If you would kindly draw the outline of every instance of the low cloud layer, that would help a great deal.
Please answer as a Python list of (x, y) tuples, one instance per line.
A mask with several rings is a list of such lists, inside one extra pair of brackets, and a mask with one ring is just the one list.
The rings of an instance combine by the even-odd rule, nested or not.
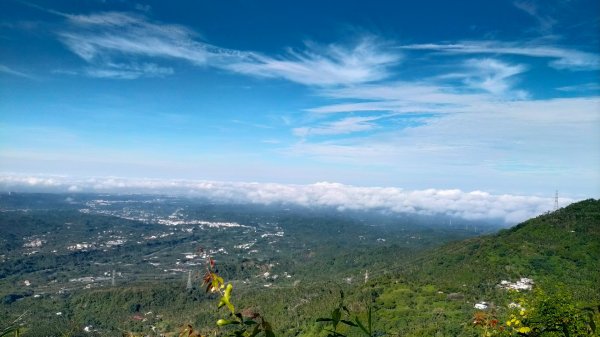
[[(406, 190), (399, 188), (371, 187), (359, 187), (335, 183), (323, 182), (307, 185), (292, 185), (269, 183), (250, 183), (185, 180), (128, 179), (120, 178), (96, 178), (78, 179), (65, 177), (10, 175), (1, 175), (0, 180), (0, 190), (10, 191), (120, 193), (169, 194), (207, 198), (220, 202), (264, 204), (287, 204), (311, 207), (332, 207), (341, 210), (379, 210), (400, 213), (426, 214), (430, 215), (441, 214), (472, 220), (502, 221), (508, 224), (514, 224), (553, 209), (554, 199), (534, 196), (505, 195), (496, 195), (480, 191), (467, 192), (455, 189), (451, 190), (428, 189), (424, 190)], [(559, 201), (560, 206), (565, 206), (574, 200), (561, 197)]]

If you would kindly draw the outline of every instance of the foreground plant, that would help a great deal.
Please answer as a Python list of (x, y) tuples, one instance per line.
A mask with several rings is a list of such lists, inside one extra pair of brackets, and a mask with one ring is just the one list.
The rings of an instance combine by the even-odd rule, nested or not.
[(22, 314), (7, 327), (1, 329), (0, 332), (0, 337), (18, 337), (22, 335), (26, 330), (22, 325), (21, 327), (22, 319), (29, 313), (27, 312), (26, 312)]
[[(206, 292), (218, 293), (220, 297), (218, 304), (218, 309), (226, 307), (229, 312), (226, 317), (218, 319), (216, 323), (219, 327), (229, 326), (233, 328), (228, 334), (230, 336), (243, 337), (253, 337), (262, 333), (266, 337), (274, 337), (272, 326), (259, 313), (252, 310), (237, 311), (232, 301), (232, 296), (233, 286), (231, 283), (225, 284), (224, 280), (217, 272), (214, 259), (209, 257), (207, 263), (207, 269), (203, 279), (203, 286), (206, 286)], [(181, 332), (180, 337), (201, 337), (201, 334), (193, 329), (190, 324)]]
[(19, 337), (24, 330), (22, 327), (8, 326), (10, 327), (4, 328), (4, 329), (0, 331), (0, 337)]
[(499, 336), (550, 336), (555, 337), (562, 336), (566, 337), (577, 336), (597, 336), (596, 322), (600, 319), (600, 307), (594, 307), (578, 308), (571, 297), (561, 290), (550, 296), (537, 288), (532, 294), (520, 297), (509, 305), (509, 309), (501, 323), (492, 313), (476, 312), (472, 323), (480, 329), (482, 337)]
[(473, 325), (481, 330), (481, 337), (500, 336), (512, 336), (512, 332), (505, 325), (501, 324), (494, 314), (488, 313), (483, 311), (479, 311), (474, 314), (473, 319)]
[[(351, 318), (352, 314), (343, 302), (344, 298), (344, 292), (340, 290), (340, 301), (337, 307), (332, 310), (331, 317), (325, 318), (318, 318), (316, 322), (329, 322), (331, 327), (324, 330), (328, 332), (328, 337), (348, 337), (337, 330), (341, 323), (342, 324), (352, 328), (357, 328), (365, 335), (369, 337), (373, 337), (375, 336), (372, 325), (372, 308), (369, 304), (367, 312), (367, 320), (366, 324), (361, 321), (356, 314), (352, 320)], [(344, 315), (347, 319), (343, 319)]]

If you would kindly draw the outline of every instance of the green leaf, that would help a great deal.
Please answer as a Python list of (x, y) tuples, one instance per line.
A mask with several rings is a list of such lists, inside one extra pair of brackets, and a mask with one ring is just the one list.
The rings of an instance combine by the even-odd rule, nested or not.
[(316, 322), (327, 322), (334, 321), (330, 318), (318, 318), (317, 317)]
[(257, 334), (261, 332), (261, 328), (260, 330), (259, 325), (256, 325), (253, 330), (248, 336), (249, 337), (253, 337), (257, 335)]
[(333, 322), (337, 325), (341, 318), (341, 312), (339, 308), (337, 308), (332, 311), (332, 318)]
[(372, 334), (372, 309), (371, 305), (369, 305), (368, 310), (368, 333), (370, 337)]
[(594, 321), (594, 317), (592, 313), (588, 313), (589, 323), (589, 325), (593, 333), (597, 332), (596, 331), (596, 325)]
[(563, 332), (566, 337), (570, 337), (570, 334), (568, 328), (566, 324), (562, 324), (562, 328)]
[(228, 308), (232, 314), (233, 315), (235, 315), (235, 308), (231, 302), (230, 303), (231, 294), (233, 287), (231, 284), (228, 284), (225, 290), (224, 294), (221, 298), (221, 299), (218, 305), (218, 308), (220, 308), (224, 305), (228, 307)]
[(350, 312), (348, 308), (344, 305), (342, 305), (342, 309), (349, 315), (350, 315)]
[(333, 322), (333, 329), (335, 329), (340, 321), (340, 320), (342, 317), (342, 313), (340, 310), (340, 308), (335, 308), (331, 313), (331, 318)]
[(328, 334), (328, 337), (348, 337), (345, 335), (340, 333), (333, 330), (327, 329), (323, 329), (326, 331), (330, 332), (330, 334)]
[(262, 324), (261, 324), (265, 332), (265, 336), (268, 337), (275, 337), (273, 330), (271, 326), (268, 322), (264, 321), (263, 320)]
[(235, 321), (228, 320), (224, 319), (220, 319), (217, 321), (217, 325), (219, 326), (223, 326), (233, 324), (239, 324), (239, 322)]
[(341, 322), (347, 325), (354, 327), (358, 327), (359, 326), (355, 323), (351, 321), (345, 320), (342, 319)]
[(355, 323), (356, 322), (358, 326), (365, 334), (370, 336), (370, 334), (368, 330), (367, 330), (363, 324), (356, 315), (355, 319)]

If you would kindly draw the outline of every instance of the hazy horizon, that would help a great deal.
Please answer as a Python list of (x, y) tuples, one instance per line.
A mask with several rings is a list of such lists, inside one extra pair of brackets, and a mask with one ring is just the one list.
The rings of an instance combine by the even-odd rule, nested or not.
[[(380, 211), (403, 214), (441, 215), (472, 220), (492, 221), (512, 225), (553, 210), (555, 206), (555, 196), (536, 196), (501, 194), (493, 194), (483, 191), (464, 191), (457, 189), (436, 189), (410, 190), (393, 187), (376, 187), (347, 185), (331, 182), (319, 182), (312, 184), (289, 184), (246, 182), (223, 182), (217, 181), (173, 179), (169, 180), (108, 177), (99, 177), (77, 178), (61, 176), (33, 176), (0, 174), (0, 192), (17, 192), (68, 193), (73, 194), (84, 193), (126, 195), (136, 194), (153, 195), (166, 195), (201, 198), (214, 202), (229, 204), (288, 205), (307, 207), (327, 207), (339, 210), (366, 211)], [(558, 207), (566, 207), (571, 203), (582, 199), (559, 196)]]

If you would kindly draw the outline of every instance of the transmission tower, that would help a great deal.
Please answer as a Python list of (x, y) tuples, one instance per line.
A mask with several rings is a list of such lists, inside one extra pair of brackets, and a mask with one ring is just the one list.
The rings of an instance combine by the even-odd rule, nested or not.
[(111, 279), (111, 285), (114, 287), (116, 285), (115, 278), (115, 269), (112, 270)]
[(186, 289), (189, 290), (193, 289), (192, 288), (191, 271), (188, 271), (188, 276)]
[(559, 206), (558, 205), (558, 191), (556, 190), (555, 194), (554, 207), (554, 211), (558, 210)]

